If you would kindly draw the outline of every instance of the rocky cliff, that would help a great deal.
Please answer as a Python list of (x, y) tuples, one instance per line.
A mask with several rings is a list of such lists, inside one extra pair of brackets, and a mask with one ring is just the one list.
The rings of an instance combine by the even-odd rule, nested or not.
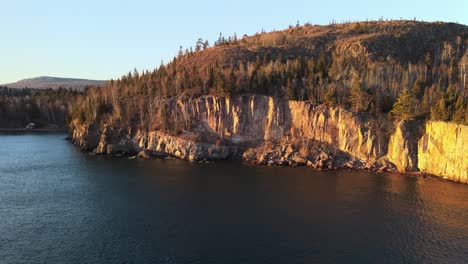
[[(227, 98), (207, 96), (194, 99), (188, 98), (175, 98), (165, 101), (162, 106), (171, 114), (172, 124), (179, 124), (184, 128), (175, 135), (162, 131), (148, 131), (143, 129), (114, 127), (103, 124), (78, 124), (75, 120), (71, 125), (74, 142), (82, 148), (97, 154), (135, 154), (140, 152), (140, 156), (170, 156), (193, 161), (217, 160), (238, 157), (255, 164), (296, 166), (305, 165), (317, 168), (371, 168), (383, 170), (392, 170), (396, 167), (403, 172), (418, 171), (419, 168), (428, 173), (445, 176), (433, 167), (424, 155), (432, 155), (439, 145), (437, 138), (443, 136), (426, 129), (425, 137), (430, 139), (422, 152), (423, 147), (418, 147), (418, 142), (422, 135), (422, 121), (405, 122), (398, 124), (394, 132), (388, 130), (391, 125), (387, 121), (366, 115), (352, 113), (341, 108), (322, 105), (317, 106), (306, 102), (291, 101), (260, 95), (246, 95)], [(462, 149), (444, 150), (446, 164), (455, 164), (462, 155), (465, 163), (464, 179), (466, 179), (466, 158)], [(454, 130), (460, 143), (466, 142), (467, 131), (458, 128)], [(457, 175), (464, 172), (456, 165), (444, 165), (457, 167), (457, 169), (447, 169)], [(453, 156), (449, 153), (458, 153)]]
[(442, 122), (428, 122), (425, 126), (425, 132), (418, 144), (418, 166), (421, 171), (440, 176), (457, 182), (468, 183), (468, 126)]
[(137, 129), (123, 129), (115, 128), (102, 124), (85, 124), (79, 125), (76, 121), (72, 123), (73, 137), (76, 144), (87, 150), (93, 150), (98, 153), (107, 153), (111, 154), (116, 151), (131, 152), (143, 149), (154, 149), (160, 151), (167, 151), (176, 156), (187, 159), (186, 155), (175, 155), (182, 151), (174, 145), (191, 146), (190, 141), (199, 146), (204, 144), (202, 149), (209, 149), (206, 159), (212, 159), (225, 158), (226, 155), (218, 155), (209, 145), (230, 147), (235, 146), (253, 146), (262, 142), (271, 142), (280, 140), (293, 141), (313, 141), (326, 143), (360, 160), (372, 162), (386, 154), (386, 137), (379, 129), (379, 121), (357, 115), (337, 107), (315, 106), (306, 102), (289, 101), (261, 95), (250, 95), (228, 98), (221, 98), (210, 96), (195, 99), (185, 98), (178, 98), (166, 101), (164, 105), (168, 112), (175, 113), (173, 123), (181, 124), (191, 128), (176, 136), (158, 131), (143, 132)]
[(353, 114), (341, 108), (336, 107), (316, 106), (307, 102), (290, 101), (261, 95), (249, 95), (229, 98), (219, 98), (210, 96), (194, 99), (174, 99), (165, 106), (173, 112), (179, 113), (177, 122), (187, 123), (195, 121), (195, 131), (213, 134), (223, 139), (236, 143), (256, 141), (272, 141), (282, 139), (314, 140), (331, 144), (341, 150), (366, 161), (374, 161), (386, 154), (385, 143), (387, 139), (380, 131), (381, 124), (376, 120)]
[(423, 130), (423, 124), (422, 120), (413, 120), (409, 121), (403, 121), (398, 123), (395, 128), (390, 138), (388, 149), (388, 153), (387, 157), (389, 161), (396, 165), (398, 171), (403, 172), (415, 172), (419, 171), (418, 166), (418, 139), (422, 136)]

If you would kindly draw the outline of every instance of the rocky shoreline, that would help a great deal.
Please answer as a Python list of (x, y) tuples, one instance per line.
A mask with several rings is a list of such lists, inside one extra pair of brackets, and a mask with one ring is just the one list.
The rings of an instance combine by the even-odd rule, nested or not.
[[(117, 144), (100, 144), (101, 148), (96, 148), (91, 151), (84, 149), (91, 155), (102, 155), (107, 156), (146, 159), (180, 159), (195, 163), (207, 163), (225, 160), (236, 160), (241, 161), (247, 164), (258, 166), (299, 167), (309, 167), (318, 170), (331, 170), (346, 169), (365, 170), (383, 172), (397, 172), (396, 166), (384, 160), (372, 163), (363, 161), (356, 158), (331, 146), (317, 141), (309, 142), (265, 142), (258, 145), (253, 144), (249, 147), (245, 145), (241, 147), (232, 144), (228, 145), (218, 146), (214, 144), (195, 142), (187, 142), (181, 141), (187, 144), (187, 148), (181, 149), (175, 145), (165, 146), (170, 149), (164, 150), (156, 150), (145, 148), (139, 148), (134, 145), (129, 148), (127, 143), (123, 145)], [(75, 144), (79, 145), (78, 141), (74, 141)], [(174, 142), (179, 140), (167, 140)], [(156, 147), (156, 149), (161, 149), (161, 147)], [(163, 145), (167, 143), (160, 143)]]
[(70, 126), (73, 142), (84, 150), (97, 155), (118, 155), (137, 156), (143, 158), (176, 158), (196, 162), (208, 162), (220, 160), (236, 159), (251, 164), (269, 166), (305, 166), (322, 170), (347, 169), (361, 169), (377, 171), (430, 174), (457, 182), (468, 183), (468, 127), (444, 122), (424, 122), (424, 120), (414, 120), (397, 123), (389, 132), (384, 132), (390, 125), (383, 120), (351, 113), (341, 108), (324, 106), (314, 106), (305, 102), (285, 101), (265, 96), (251, 95), (232, 98), (205, 97), (194, 99), (180, 98), (166, 106), (171, 110), (180, 113), (178, 122), (197, 121), (192, 130), (179, 133), (175, 135), (160, 131), (149, 131), (128, 127), (119, 127), (98, 123), (79, 124), (74, 120)]

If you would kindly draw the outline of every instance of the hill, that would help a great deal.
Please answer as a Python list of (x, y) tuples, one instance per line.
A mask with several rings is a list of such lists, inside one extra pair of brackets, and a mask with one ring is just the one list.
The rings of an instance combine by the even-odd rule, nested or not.
[(179, 131), (185, 129), (166, 126), (181, 113), (165, 111), (172, 98), (188, 97), (195, 98), (207, 95), (222, 97), (244, 94), (261, 94), (289, 100), (308, 101), (316, 105), (321, 104), (339, 105), (354, 112), (408, 119), (417, 117), (462, 123), (468, 123), (468, 91), (466, 93), (468, 60), (468, 27), (460, 24), (437, 22), (432, 23), (413, 21), (368, 21), (320, 26), (314, 25), (291, 26), (285, 30), (240, 37), (235, 36), (227, 37), (221, 35), (212, 48), (200, 39), (194, 49), (181, 50), (172, 61), (153, 70), (141, 73), (134, 71), (115, 81), (110, 81), (104, 89), (90, 90), (73, 111), (73, 116), (85, 121), (145, 127)]
[(433, 60), (438, 48), (440, 50), (445, 42), (453, 44), (451, 52), (455, 52), (459, 55), (468, 34), (468, 27), (460, 24), (437, 22), (433, 23), (413, 21), (365, 21), (351, 23), (323, 25), (299, 25), (280, 31), (258, 33), (252, 36), (244, 36), (237, 41), (237, 36), (226, 38), (220, 35), (215, 48), (206, 49), (202, 52), (196, 52), (187, 57), (186, 64), (191, 65), (204, 66), (211, 65), (216, 62), (224, 64), (253, 61), (259, 56), (263, 59), (265, 55), (268, 60), (274, 60), (280, 57), (284, 59), (301, 57), (318, 59), (321, 53), (325, 53), (331, 59), (338, 59), (342, 61), (349, 59), (359, 59), (363, 62), (373, 63), (382, 62), (415, 63), (424, 61), (426, 54), (430, 53)]
[(26, 79), (13, 83), (1, 85), (0, 86), (4, 86), (10, 88), (16, 88), (23, 89), (21, 88), (40, 89), (49, 89), (68, 88), (79, 90), (83, 89), (87, 86), (105, 86), (106, 81), (93, 80), (81, 79), (70, 78), (66, 78), (50, 77), (44, 76), (41, 77)]

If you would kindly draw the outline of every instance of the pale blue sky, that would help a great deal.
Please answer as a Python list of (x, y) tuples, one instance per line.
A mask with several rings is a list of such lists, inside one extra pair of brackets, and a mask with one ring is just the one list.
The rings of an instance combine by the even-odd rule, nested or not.
[(0, 83), (6, 83), (29, 77), (46, 76), (71, 77), (95, 79), (104, 79), (117, 78), (133, 69), (153, 69), (160, 64), (161, 60), (168, 61), (176, 54), (180, 45), (186, 47), (193, 46), (198, 38), (208, 39), (211, 45), (221, 31), (228, 36), (235, 32), (240, 36), (257, 32), (262, 30), (283, 29), (299, 20), (301, 24), (308, 22), (315, 24), (326, 24), (331, 21), (377, 19), (381, 17), (397, 19), (402, 18), (429, 21), (447, 21), (468, 24), (468, 0), (397, 0), (379, 1), (365, 0), (339, 1), (271, 0), (267, 1), (241, 0), (223, 2), (210, 0), (187, 1), (177, 0), (166, 1), (92, 0), (0, 0)]

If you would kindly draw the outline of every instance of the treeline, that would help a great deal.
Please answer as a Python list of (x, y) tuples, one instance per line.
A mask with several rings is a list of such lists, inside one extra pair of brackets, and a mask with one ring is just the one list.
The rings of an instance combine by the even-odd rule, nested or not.
[[(178, 96), (200, 97), (204, 95), (227, 96), (252, 93), (269, 95), (294, 100), (307, 100), (319, 105), (323, 103), (341, 105), (356, 112), (366, 112), (377, 115), (387, 115), (391, 118), (411, 119), (417, 117), (468, 124), (468, 95), (466, 91), (467, 41), (465, 37), (461, 45), (456, 45), (457, 41), (444, 43), (437, 52), (427, 52), (424, 61), (403, 64), (390, 60), (384, 63), (363, 61), (361, 57), (353, 58), (323, 50), (316, 56), (283, 57), (279, 55), (265, 53), (257, 56), (254, 60), (239, 60), (235, 62), (217, 61), (213, 64), (202, 67), (190, 60), (193, 53), (181, 54), (166, 65), (162, 65), (153, 71), (140, 73), (136, 70), (110, 83), (103, 89), (89, 89), (86, 94), (73, 109), (73, 116), (82, 122), (98, 120), (104, 120), (109, 123), (117, 123), (147, 127), (161, 126), (160, 104), (166, 100)], [(166, 113), (163, 118), (169, 118), (176, 113)]]
[(24, 128), (29, 123), (35, 123), (38, 128), (52, 127), (53, 128), (65, 128), (69, 118), (69, 109), (78, 96), (82, 96), (82, 92), (61, 88), (57, 90), (13, 89), (4, 87), (0, 87), (0, 128)]

